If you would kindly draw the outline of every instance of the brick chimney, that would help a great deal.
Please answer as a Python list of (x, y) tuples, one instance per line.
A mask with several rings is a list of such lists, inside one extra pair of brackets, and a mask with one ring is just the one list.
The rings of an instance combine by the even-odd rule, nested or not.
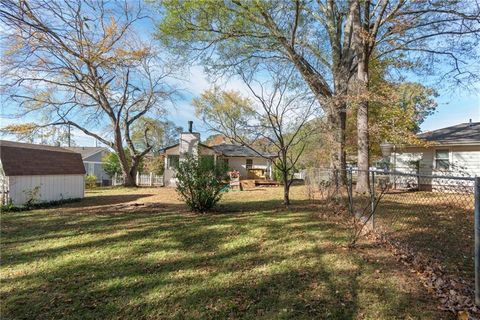
[(192, 155), (197, 158), (198, 154), (198, 147), (200, 140), (200, 133), (193, 132), (193, 121), (188, 121), (188, 132), (182, 132), (180, 135), (179, 148), (180, 160), (184, 159), (186, 155)]

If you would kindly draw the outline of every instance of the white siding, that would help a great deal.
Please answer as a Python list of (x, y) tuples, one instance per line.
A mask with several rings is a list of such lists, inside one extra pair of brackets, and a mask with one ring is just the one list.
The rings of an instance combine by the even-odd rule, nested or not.
[(37, 202), (48, 202), (66, 199), (83, 198), (84, 196), (84, 175), (33, 175), (31, 176), (9, 176), (9, 182), (10, 198), (14, 205), (22, 205), (29, 200), (30, 196), (27, 194), (34, 190), (38, 185), (39, 191), (35, 198)]
[[(409, 173), (416, 173), (416, 169), (411, 161), (419, 161), (419, 172), (421, 175), (454, 176), (469, 177), (480, 176), (480, 145), (476, 146), (438, 146), (427, 148), (406, 148), (397, 153), (392, 155), (391, 162), (395, 159), (397, 171)], [(434, 190), (445, 190), (447, 185), (456, 186), (474, 186), (472, 181), (445, 179), (437, 178), (433, 179), (421, 178), (421, 184), (430, 186)], [(449, 155), (450, 167), (448, 171), (442, 170), (435, 169), (435, 156), (436, 150), (449, 150)]]
[(451, 148), (451, 155), (452, 171), (458, 172), (458, 173), (463, 175), (467, 174), (471, 176), (480, 176), (480, 146), (465, 146), (461, 147), (457, 147)]
[(418, 148), (408, 148), (403, 152), (401, 151), (393, 155), (391, 159), (392, 165), (394, 165), (397, 171), (408, 173), (416, 173), (416, 165), (417, 164), (413, 163), (418, 161), (419, 171), (422, 174), (432, 174), (433, 162), (434, 153), (432, 149)]
[(449, 174), (453, 175), (468, 176), (480, 176), (480, 145), (478, 146), (442, 146), (426, 148), (406, 148), (393, 155), (392, 153), (391, 162), (396, 161), (396, 167), (398, 171), (407, 172), (415, 171), (415, 167), (411, 162), (419, 160), (419, 170), (421, 174), (438, 174), (443, 172), (435, 169), (435, 154), (436, 150), (449, 150), (450, 165)]

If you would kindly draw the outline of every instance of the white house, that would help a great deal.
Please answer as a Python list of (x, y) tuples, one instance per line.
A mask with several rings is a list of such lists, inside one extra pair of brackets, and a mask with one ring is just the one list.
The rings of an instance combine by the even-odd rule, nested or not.
[(222, 161), (226, 162), (230, 170), (234, 170), (239, 171), (241, 179), (272, 179), (272, 161), (276, 156), (272, 154), (264, 154), (260, 155), (248, 147), (234, 144), (220, 144), (212, 146), (208, 146), (200, 143), (200, 134), (192, 131), (192, 122), (189, 122), (189, 131), (181, 133), (179, 143), (165, 148), (162, 151), (165, 157), (164, 186), (175, 186), (175, 171), (180, 161), (188, 154), (203, 157), (209, 156), (213, 157), (214, 161)]
[[(415, 146), (396, 146), (394, 151), (390, 157), (390, 162), (396, 171), (408, 173), (417, 173), (421, 175), (465, 176), (470, 177), (480, 176), (480, 122), (471, 122), (470, 122), (423, 133), (418, 135), (419, 138), (427, 142), (427, 146), (423, 147)], [(431, 186), (435, 187), (436, 182), (435, 179), (427, 184)]]
[(105, 186), (111, 185), (111, 177), (104, 171), (102, 161), (103, 158), (111, 152), (105, 147), (69, 147), (65, 149), (81, 154), (87, 175), (94, 175), (97, 179), (97, 184)]
[(84, 198), (84, 185), (85, 169), (80, 154), (58, 147), (30, 144), (0, 140), (0, 196), (4, 204), (11, 202), (15, 205), (23, 205), (30, 200), (34, 202), (47, 202), (70, 199)]

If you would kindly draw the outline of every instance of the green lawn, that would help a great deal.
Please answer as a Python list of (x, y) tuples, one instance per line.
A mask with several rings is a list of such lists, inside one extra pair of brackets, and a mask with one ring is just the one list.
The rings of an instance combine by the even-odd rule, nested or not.
[(187, 211), (171, 189), (99, 190), (90, 193), (84, 201), (57, 208), (1, 214), (1, 319), (308, 319), (431, 319), (448, 318), (449, 314), (438, 312), (437, 305), (408, 270), (404, 270), (392, 256), (370, 242), (362, 241), (357, 249), (347, 249), (349, 232), (334, 220), (320, 216), (322, 208), (309, 205), (300, 186), (293, 189), (294, 205), (287, 211), (280, 204), (281, 190), (276, 188), (228, 193), (215, 214), (195, 215)]

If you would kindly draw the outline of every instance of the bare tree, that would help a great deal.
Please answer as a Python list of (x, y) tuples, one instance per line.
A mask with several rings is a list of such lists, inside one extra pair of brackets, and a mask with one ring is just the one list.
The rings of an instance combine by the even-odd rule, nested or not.
[[(263, 81), (251, 77), (239, 70), (239, 74), (254, 100), (242, 97), (238, 92), (220, 92), (216, 89), (204, 93), (201, 98), (194, 100), (194, 104), (197, 110), (211, 130), (224, 135), (231, 140), (246, 146), (262, 157), (272, 159), (271, 153), (276, 155), (273, 165), (281, 173), (284, 186), (284, 195), (283, 204), (290, 205), (290, 188), (293, 181), (293, 174), (296, 165), (307, 145), (308, 139), (318, 131), (309, 121), (317, 117), (318, 108), (315, 104), (315, 98), (303, 89), (295, 78), (294, 68), (283, 70), (281, 66), (269, 68), (267, 78), (265, 72), (262, 76)], [(257, 147), (260, 141), (263, 148)], [(265, 152), (265, 144), (267, 144), (267, 152)]]
[[(50, 0), (22, 1), (5, 0), (0, 3), (0, 21), (8, 28), (2, 40), (6, 48), (3, 71), (4, 93), (17, 108), (14, 113), (17, 117), (34, 116), (46, 120), (33, 123), (12, 125), (4, 128), (12, 132), (29, 130), (33, 133), (43, 127), (68, 125), (77, 129), (114, 149), (118, 155), (127, 186), (135, 186), (135, 177), (140, 160), (152, 149), (149, 140), (148, 127), (144, 130), (145, 148), (139, 150), (131, 137), (131, 128), (138, 120), (159, 110), (174, 94), (174, 90), (166, 82), (172, 70), (159, 59), (154, 47), (138, 39), (135, 27), (139, 21), (146, 18), (140, 1), (136, 3), (128, 0), (111, 2), (74, 0), (70, 1)], [(126, 149), (131, 154), (131, 162), (127, 158)]]

